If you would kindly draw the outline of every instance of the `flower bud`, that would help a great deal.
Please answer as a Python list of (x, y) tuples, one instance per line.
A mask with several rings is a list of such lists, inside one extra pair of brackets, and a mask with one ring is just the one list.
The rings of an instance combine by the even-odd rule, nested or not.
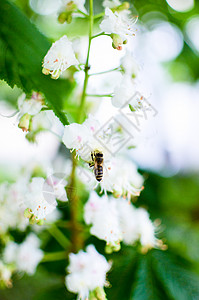
[(59, 23), (63, 24), (63, 23), (67, 22), (69, 25), (72, 21), (72, 13), (70, 12), (65, 12), (67, 11), (60, 13), (60, 16), (59, 14), (58, 19)]
[(128, 2), (124, 2), (118, 7), (117, 11), (119, 11), (128, 10), (130, 7), (130, 3)]
[(89, 294), (89, 300), (106, 300), (106, 298), (107, 300), (106, 295), (103, 288), (101, 287), (97, 287), (96, 289)]
[(109, 244), (105, 246), (105, 251), (107, 254), (111, 254), (113, 251), (113, 249), (111, 245)]
[(42, 73), (45, 75), (49, 75), (50, 71), (49, 69), (43, 68), (42, 69)]
[(110, 9), (114, 12), (120, 12), (124, 10), (128, 10), (130, 7), (130, 3), (128, 2), (123, 2), (122, 4), (116, 7)]
[(32, 117), (32, 116), (27, 113), (25, 114), (21, 117), (19, 122), (18, 127), (22, 129), (22, 130), (27, 132), (29, 129), (30, 121)]
[[(67, 16), (67, 12), (61, 12), (58, 17), (58, 22), (62, 24), (66, 22)], [(44, 74), (47, 75), (49, 74)]]
[(113, 247), (114, 252), (116, 252), (120, 251), (121, 247), (121, 244), (119, 242), (117, 245), (116, 243)]
[(68, 14), (66, 20), (66, 21), (69, 25), (72, 21), (72, 14)]
[(118, 252), (121, 248), (120, 242), (113, 244), (110, 243), (105, 246), (105, 251), (107, 254), (111, 254), (113, 252)]
[(114, 49), (121, 50), (122, 50), (122, 46), (123, 42), (122, 38), (117, 34), (111, 34), (111, 35), (113, 41), (112, 45)]
[(32, 210), (28, 208), (26, 210), (25, 208), (24, 215), (25, 218), (29, 218), (30, 219), (31, 218), (33, 214), (32, 215)]

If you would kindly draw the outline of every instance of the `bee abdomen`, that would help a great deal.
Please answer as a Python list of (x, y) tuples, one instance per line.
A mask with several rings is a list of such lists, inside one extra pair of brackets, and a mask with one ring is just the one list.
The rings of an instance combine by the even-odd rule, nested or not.
[(101, 181), (103, 177), (103, 167), (102, 166), (98, 166), (94, 171), (95, 175), (97, 181)]

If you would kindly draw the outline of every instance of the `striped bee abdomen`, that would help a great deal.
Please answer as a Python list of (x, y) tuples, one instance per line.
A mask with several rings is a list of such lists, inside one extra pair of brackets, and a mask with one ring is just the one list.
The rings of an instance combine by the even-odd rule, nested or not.
[(95, 173), (96, 180), (100, 182), (102, 180), (103, 176), (103, 166), (99, 165), (94, 169), (94, 175)]
[(94, 165), (94, 173), (96, 180), (100, 182), (102, 180), (103, 176), (103, 164), (104, 160), (103, 157), (103, 153), (102, 153), (98, 151), (93, 151), (95, 152), (91, 152), (91, 157), (92, 161), (89, 163), (89, 167), (90, 166)]

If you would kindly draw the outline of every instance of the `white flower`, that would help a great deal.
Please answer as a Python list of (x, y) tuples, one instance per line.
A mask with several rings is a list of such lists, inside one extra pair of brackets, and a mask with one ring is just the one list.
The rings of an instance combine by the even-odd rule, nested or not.
[(129, 202), (124, 199), (120, 198), (121, 199), (117, 199), (118, 208), (119, 216), (119, 221), (121, 228), (122, 234), (122, 238), (124, 243), (130, 245), (134, 244), (139, 238), (139, 229), (137, 216), (136, 212), (136, 208)]
[(78, 151), (82, 149), (83, 147), (88, 141), (91, 138), (90, 135), (88, 128), (83, 124), (71, 123), (73, 124), (67, 125), (65, 127), (64, 134), (62, 140), (66, 147), (73, 150), (75, 149)]
[(140, 106), (140, 99), (134, 96), (137, 90), (136, 89), (136, 85), (134, 81), (132, 81), (131, 77), (127, 75), (124, 75), (122, 80), (119, 86), (117, 86), (114, 90), (114, 95), (111, 99), (112, 105), (118, 108), (120, 108), (126, 105), (128, 106), (130, 104), (134, 110), (137, 110)]
[(106, 196), (100, 197), (94, 192), (92, 192), (89, 199), (84, 208), (84, 219), (87, 224), (91, 224), (92, 226), (90, 230), (91, 234), (101, 239), (106, 241), (111, 247), (117, 247), (122, 240), (125, 244), (132, 245), (139, 240), (142, 246), (147, 249), (157, 246), (157, 240), (155, 237), (155, 227), (149, 217), (147, 211), (142, 208), (135, 208), (131, 203), (126, 200), (122, 198), (116, 198), (118, 199), (112, 197), (108, 198)]
[(113, 158), (109, 161), (109, 167), (104, 174), (104, 177), (102, 183), (101, 181), (101, 186), (103, 190), (112, 192), (116, 195), (115, 196), (119, 197), (121, 196), (126, 197), (130, 200), (131, 196), (139, 196), (139, 195), (143, 188), (143, 184), (144, 180), (142, 176), (137, 172), (137, 168), (136, 166), (132, 161), (121, 156), (117, 156), (119, 157)]
[(107, 140), (109, 143), (108, 147), (111, 147), (111, 136), (103, 131), (105, 130), (101, 130), (101, 125), (98, 120), (97, 120), (90, 114), (87, 120), (82, 124), (73, 123), (65, 126), (64, 134), (62, 140), (66, 147), (73, 150), (75, 149), (78, 155), (85, 161), (90, 162), (91, 160), (91, 153), (97, 150), (103, 153), (105, 159), (108, 159), (110, 157), (110, 153), (104, 145), (107, 144)]
[(117, 12), (112, 12), (112, 10), (107, 7), (105, 10), (105, 17), (103, 21), (101, 22), (100, 27), (102, 31), (111, 34), (116, 35), (114, 36), (113, 37), (113, 43), (118, 50), (120, 50), (123, 43), (128, 37), (129, 36), (133, 36), (134, 32), (133, 25), (136, 23), (137, 19), (135, 19), (129, 18), (129, 11), (125, 10), (119, 13)]
[(78, 299), (87, 300), (89, 296), (89, 292), (94, 290), (95, 288), (99, 287), (103, 288), (106, 282), (106, 274), (110, 269), (110, 264), (106, 261), (105, 257), (98, 253), (93, 245), (89, 245), (86, 249), (86, 252), (80, 251), (76, 254), (71, 253), (69, 256), (69, 262), (68, 271), (70, 274), (66, 276), (66, 285), (68, 290), (74, 293), (78, 293)]
[(37, 114), (38, 115), (33, 116), (33, 117), (31, 121), (30, 131), (35, 132), (41, 130), (47, 130), (51, 128), (52, 126), (52, 121), (49, 117), (49, 115), (50, 111), (42, 111)]
[(106, 196), (100, 197), (94, 192), (92, 192), (89, 199), (84, 208), (84, 219), (87, 224), (92, 224), (90, 231), (92, 235), (94, 235), (100, 239), (105, 240), (108, 244), (115, 245), (119, 243), (122, 237), (121, 231), (119, 226), (118, 209), (117, 211), (116, 201), (109, 199)]
[(139, 227), (138, 225), (139, 231), (140, 239), (141, 245), (147, 248), (152, 248), (156, 246), (157, 244), (157, 240), (155, 237), (155, 227), (151, 220), (150, 220), (148, 212), (144, 209), (140, 208), (138, 209), (137, 210), (137, 215)]
[(46, 75), (51, 74), (52, 79), (58, 79), (61, 74), (68, 68), (72, 65), (78, 65), (78, 61), (75, 56), (72, 46), (72, 44), (68, 39), (66, 35), (62, 37), (54, 43), (53, 43), (51, 47), (44, 58), (43, 67), (43, 68), (42, 72)]
[(44, 192), (47, 198), (48, 197), (54, 197), (59, 200), (64, 202), (68, 201), (68, 200), (65, 188), (67, 184), (67, 181), (62, 178), (55, 177), (54, 175), (49, 175), (47, 179), (44, 184)]
[(121, 59), (121, 64), (124, 71), (127, 75), (132, 77), (135, 78), (137, 77), (140, 71), (140, 66), (134, 57), (130, 52), (131, 51), (126, 51), (126, 52), (125, 56)]
[(103, 7), (107, 8), (105, 7), (107, 7), (111, 9), (112, 8), (113, 8), (117, 7), (121, 5), (121, 2), (118, 0), (104, 0), (103, 3)]
[(4, 183), (3, 182), (0, 186), (0, 203), (1, 207), (0, 212), (0, 231), (1, 233), (5, 232), (9, 229), (14, 229), (19, 228), (17, 229), (24, 230), (27, 226), (28, 224), (24, 218), (23, 214), (23, 210), (21, 206), (22, 201), (24, 198), (25, 190), (26, 192), (27, 180), (25, 179), (19, 178), (17, 182), (12, 184)]
[(66, 202), (68, 200), (65, 189), (66, 181), (52, 176), (46, 180), (41, 177), (33, 177), (32, 180), (28, 185), (26, 194), (24, 196), (23, 207), (25, 211), (25, 216), (31, 220), (29, 221), (35, 221), (31, 223), (36, 223), (40, 220), (45, 220), (47, 215), (48, 215), (55, 211), (57, 204), (56, 199)]
[(10, 263), (14, 262), (16, 258), (16, 254), (18, 249), (18, 244), (17, 244), (14, 242), (11, 242), (7, 243), (6, 247), (5, 247), (3, 255), (4, 259), (5, 262), (9, 264)]
[(157, 246), (157, 240), (155, 237), (155, 227), (151, 220), (150, 220), (148, 212), (145, 209), (141, 208), (135, 208), (132, 204), (121, 198), (122, 199), (118, 199), (117, 205), (118, 203), (119, 220), (121, 228), (123, 235), (123, 242), (130, 245), (134, 244), (139, 239), (141, 244), (144, 248), (149, 249)]
[(33, 275), (35, 273), (36, 269), (37, 266), (43, 257), (43, 252), (40, 248), (39, 250), (40, 240), (34, 234), (30, 234), (23, 243), (19, 246), (17, 258), (17, 266), (18, 270), (23, 271), (29, 274), (29, 275)]
[(44, 193), (43, 194), (44, 188), (44, 182), (45, 182), (44, 178), (38, 177), (34, 177), (28, 187), (28, 190), (25, 196), (24, 201), (24, 209), (30, 209), (32, 214), (36, 217), (37, 220), (41, 220), (45, 219), (45, 217), (56, 209), (57, 204), (55, 196), (50, 195), (50, 196)]
[(57, 12), (60, 8), (62, 4), (62, 0), (29, 0), (30, 6), (35, 13), (42, 15), (49, 15)]
[(29, 275), (33, 275), (35, 273), (37, 266), (43, 257), (43, 252), (40, 248), (39, 250), (40, 241), (37, 237), (37, 236), (32, 233), (28, 236), (24, 242), (20, 244), (17, 244), (13, 242), (8, 243), (4, 251), (4, 258), (7, 263), (14, 263), (18, 271), (22, 271), (28, 273)]
[(30, 99), (25, 96), (27, 95), (23, 93), (18, 99), (18, 107), (21, 115), (23, 115), (27, 113), (32, 116), (38, 114), (41, 110), (43, 106), (44, 102), (44, 100), (41, 94), (36, 92), (33, 92)]

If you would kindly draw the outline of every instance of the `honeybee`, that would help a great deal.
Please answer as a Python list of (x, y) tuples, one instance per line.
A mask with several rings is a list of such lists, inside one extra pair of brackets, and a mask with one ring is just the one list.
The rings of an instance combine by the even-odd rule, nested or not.
[(94, 173), (96, 180), (100, 182), (102, 180), (103, 176), (103, 164), (104, 160), (103, 157), (103, 153), (102, 153), (98, 151), (95, 151), (91, 153), (91, 156), (92, 162), (89, 163), (90, 168), (91, 167), (94, 166)]

